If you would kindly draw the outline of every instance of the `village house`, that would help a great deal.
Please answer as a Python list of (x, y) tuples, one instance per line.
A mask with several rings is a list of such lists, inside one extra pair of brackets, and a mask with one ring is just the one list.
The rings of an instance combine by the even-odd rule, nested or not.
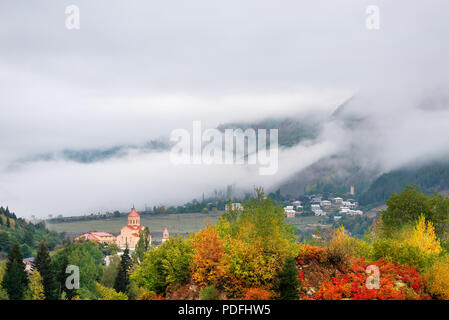
[(336, 198), (331, 198), (332, 203), (336, 205), (341, 205), (343, 201), (343, 199), (339, 197), (334, 197)]
[(320, 205), (323, 209), (330, 208), (331, 206), (331, 201), (327, 200), (322, 200), (320, 203)]
[(29, 274), (31, 274), (34, 268), (34, 266), (35, 258), (33, 257), (29, 257), (31, 258), (27, 258), (23, 259), (23, 263), (25, 264), (25, 271)]
[(227, 203), (226, 207), (226, 211), (243, 210), (243, 205), (242, 207), (241, 203), (231, 203), (231, 205), (230, 207)]
[(284, 211), (286, 214), (288, 219), (289, 218), (294, 218), (296, 214), (296, 210), (295, 212), (294, 207), (293, 205), (289, 206), (284, 207)]

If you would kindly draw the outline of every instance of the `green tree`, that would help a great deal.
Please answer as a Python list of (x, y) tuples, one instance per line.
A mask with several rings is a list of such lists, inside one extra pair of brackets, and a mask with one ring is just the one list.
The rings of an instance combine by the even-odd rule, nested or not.
[(389, 200), (386, 201), (387, 206), (386, 210), (382, 211), (381, 216), (382, 223), (381, 228), (386, 237), (390, 237), (394, 233), (406, 225), (410, 225), (417, 222), (422, 213), (426, 220), (432, 222), (439, 237), (442, 237), (449, 227), (449, 199), (437, 194), (428, 196), (420, 192), (416, 186), (410, 185), (403, 189), (400, 194), (394, 193)]
[(58, 296), (57, 283), (55, 277), (55, 273), (53, 269), (50, 256), (49, 251), (44, 240), (39, 245), (37, 255), (34, 264), (35, 269), (37, 269), (42, 277), (43, 280), (44, 292), (46, 300), (56, 300)]
[(149, 237), (150, 233), (148, 227), (143, 228), (145, 229), (139, 231), (139, 239), (136, 246), (135, 250), (132, 255), (134, 264), (140, 264), (144, 257), (144, 255), (148, 250), (150, 246), (150, 241)]
[[(99, 248), (98, 244), (90, 241), (86, 241), (84, 242), (76, 242), (61, 250), (55, 253), (52, 260), (59, 261), (58, 265), (62, 266), (61, 260), (63, 260), (64, 250), (67, 255), (68, 265), (78, 266), (80, 274), (80, 290), (74, 290), (64, 289), (69, 299), (79, 294), (79, 299), (96, 299), (96, 284), (100, 279), (102, 275), (102, 261), (104, 256)], [(58, 269), (61, 274), (61, 279), (64, 279), (62, 283), (65, 289), (65, 279), (69, 275), (65, 275), (65, 268), (62, 267)]]
[(145, 288), (146, 290), (155, 292), (158, 294), (163, 294), (167, 291), (175, 290), (190, 280), (191, 274), (192, 250), (190, 240), (179, 236), (172, 237), (157, 248), (151, 248), (145, 255), (141, 263), (134, 271), (131, 275), (132, 280), (139, 286)]
[(68, 260), (68, 255), (67, 250), (64, 249), (59, 252), (59, 254), (55, 254), (52, 260), (52, 268), (55, 273), (55, 278), (57, 285), (58, 299), (61, 299), (62, 295), (64, 294), (66, 298), (70, 300), (74, 295), (73, 290), (67, 289), (65, 283), (68, 276), (66, 272), (67, 267), (69, 263)]
[(3, 288), (7, 291), (8, 295), (11, 300), (19, 300), (23, 298), (24, 294), (27, 289), (28, 285), (28, 281), (27, 274), (25, 270), (25, 265), (23, 261), (23, 256), (20, 250), (20, 245), (16, 242), (11, 249), (6, 266), (6, 271), (2, 282)]
[(120, 267), (115, 280), (114, 284), (114, 288), (117, 292), (121, 292), (126, 294), (128, 292), (130, 284), (130, 279), (129, 272), (132, 266), (131, 257), (130, 259), (129, 253), (129, 249), (126, 247), (122, 256), (121, 257)]
[(115, 255), (111, 256), (110, 255), (110, 260), (109, 265), (105, 267), (102, 275), (100, 283), (104, 286), (109, 288), (113, 288), (120, 266), (120, 264), (121, 260), (119, 256)]
[(291, 300), (298, 299), (298, 291), (297, 289), (300, 283), (297, 277), (297, 271), (296, 264), (294, 258), (287, 258), (284, 263), (283, 268), (279, 271), (278, 276), (278, 281), (276, 289), (280, 296), (280, 300)]

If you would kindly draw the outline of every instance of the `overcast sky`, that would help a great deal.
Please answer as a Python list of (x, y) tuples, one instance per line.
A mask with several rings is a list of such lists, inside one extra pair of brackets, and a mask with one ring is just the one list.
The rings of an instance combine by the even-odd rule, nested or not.
[[(24, 1), (2, 0), (0, 6), (0, 205), (8, 206), (20, 216), (59, 214), (79, 214), (116, 209), (127, 210), (133, 203), (139, 206), (180, 203), (228, 184), (249, 188), (257, 184), (269, 187), (311, 163), (338, 150), (349, 139), (340, 128), (327, 127), (320, 143), (311, 147), (301, 145), (281, 153), (279, 174), (269, 177), (260, 177), (255, 170), (243, 166), (175, 167), (168, 162), (167, 154), (130, 154), (124, 158), (91, 164), (79, 164), (58, 159), (50, 162), (34, 162), (12, 170), (9, 165), (20, 158), (67, 149), (103, 148), (123, 144), (139, 144), (169, 134), (175, 128), (191, 128), (192, 120), (200, 120), (208, 127), (231, 121), (254, 121), (271, 117), (299, 117), (312, 112), (327, 117), (344, 101), (354, 95), (367, 96), (352, 110), (373, 118), (372, 128), (384, 133), (373, 140), (368, 128), (362, 133), (368, 145), (382, 155), (368, 156), (369, 149), (360, 151), (368, 158), (379, 160), (387, 171), (420, 156), (441, 152), (446, 146), (448, 116), (446, 106), (427, 114), (414, 107), (431, 92), (447, 94), (449, 79), (449, 18), (449, 2), (445, 0), (413, 1), (409, 0), (383, 1), (379, 0), (251, 1), (111, 1)], [(65, 9), (70, 3), (80, 7), (80, 30), (67, 30)], [(365, 25), (367, 5), (377, 5), (380, 10), (380, 30), (368, 30)], [(419, 131), (424, 138), (416, 142), (410, 132)], [(406, 152), (397, 153), (397, 147), (407, 145)], [(437, 143), (429, 143), (428, 139), (436, 135)]]

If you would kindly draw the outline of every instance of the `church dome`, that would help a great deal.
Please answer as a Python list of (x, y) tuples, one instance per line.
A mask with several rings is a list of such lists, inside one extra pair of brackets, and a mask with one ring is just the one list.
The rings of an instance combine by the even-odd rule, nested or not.
[(128, 217), (140, 217), (140, 216), (137, 211), (133, 208), (129, 214)]

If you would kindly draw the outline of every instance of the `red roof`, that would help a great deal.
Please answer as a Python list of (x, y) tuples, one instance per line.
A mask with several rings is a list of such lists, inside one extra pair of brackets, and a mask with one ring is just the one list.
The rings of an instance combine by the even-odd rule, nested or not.
[(126, 227), (132, 230), (139, 230), (144, 228), (145, 227), (140, 225), (140, 226), (125, 225), (127, 226), (122, 227), (122, 229)]
[(140, 217), (140, 216), (137, 211), (133, 208), (129, 214), (128, 217)]
[(95, 235), (93, 236), (106, 237), (115, 237), (111, 234), (106, 232), (92, 232), (89, 234)]

